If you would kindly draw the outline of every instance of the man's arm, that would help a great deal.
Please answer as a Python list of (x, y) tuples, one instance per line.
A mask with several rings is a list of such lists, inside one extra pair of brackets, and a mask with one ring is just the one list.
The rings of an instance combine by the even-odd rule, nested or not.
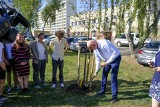
[(95, 74), (98, 74), (98, 72), (100, 68), (100, 64), (101, 60), (97, 54), (95, 53), (96, 66)]

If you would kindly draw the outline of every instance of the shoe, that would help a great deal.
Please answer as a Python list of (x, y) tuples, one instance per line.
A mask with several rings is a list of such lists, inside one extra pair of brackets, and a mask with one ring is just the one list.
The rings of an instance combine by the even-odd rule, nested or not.
[(2, 95), (0, 97), (0, 101), (5, 101), (9, 99), (5, 96), (3, 95)]
[(7, 90), (7, 94), (11, 94), (12, 90), (12, 88), (10, 86)]
[(60, 87), (63, 88), (64, 88), (64, 83), (60, 83)]
[(38, 85), (34, 86), (34, 88), (38, 89), (42, 88)]
[(0, 101), (0, 105), (1, 107), (4, 103), (4, 101)]
[(116, 98), (112, 98), (111, 102), (109, 103), (114, 103), (118, 101), (118, 99)]
[(50, 88), (56, 88), (56, 84), (52, 84), (52, 87)]
[(103, 95), (106, 93), (102, 91), (99, 91), (96, 95), (98, 96)]

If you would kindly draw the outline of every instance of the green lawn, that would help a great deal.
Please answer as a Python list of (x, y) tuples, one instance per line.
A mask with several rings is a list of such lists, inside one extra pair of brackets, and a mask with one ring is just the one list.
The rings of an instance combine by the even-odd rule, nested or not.
[[(91, 92), (85, 95), (84, 94), (78, 95), (80, 94), (73, 94), (66, 91), (66, 87), (67, 87), (72, 84), (76, 84), (77, 74), (77, 54), (78, 53), (69, 51), (66, 53), (65, 60), (64, 73), (65, 89), (61, 89), (58, 83), (56, 89), (51, 89), (51, 81), (52, 73), (51, 58), (49, 58), (49, 63), (47, 64), (46, 73), (46, 81), (48, 85), (47, 86), (42, 88), (43, 89), (35, 89), (33, 88), (32, 69), (32, 65), (31, 67), (29, 85), (30, 93), (24, 94), (20, 94), (16, 92), (11, 93), (13, 94), (7, 95), (9, 99), (5, 104), (4, 106), (9, 107), (16, 106), (14, 107), (29, 106), (90, 106), (121, 107), (147, 107), (151, 106), (151, 99), (148, 95), (149, 88), (151, 80), (153, 73), (152, 69), (148, 67), (144, 67), (138, 64), (137, 65), (136, 59), (133, 59), (128, 56), (123, 56), (119, 72), (119, 78), (118, 76), (119, 84), (119, 101), (113, 104), (110, 103), (111, 98), (110, 83), (110, 75), (107, 87), (107, 92), (105, 96), (100, 97), (96, 97), (95, 94), (99, 91), (101, 82), (101, 71), (99, 74), (94, 80), (92, 84), (94, 86)], [(82, 64), (84, 63), (83, 61), (84, 57), (82, 54), (81, 58)], [(83, 70), (83, 65), (82, 67), (81, 69)], [(7, 87), (7, 84), (4, 86)]]

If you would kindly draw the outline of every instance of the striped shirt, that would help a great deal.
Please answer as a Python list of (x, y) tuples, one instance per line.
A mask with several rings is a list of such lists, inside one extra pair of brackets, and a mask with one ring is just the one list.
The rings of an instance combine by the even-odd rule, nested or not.
[[(17, 50), (16, 51), (16, 46), (15, 43), (12, 47), (11, 51), (12, 53), (13, 58), (15, 62), (15, 71), (17, 72), (18, 76), (22, 76), (29, 75), (29, 61), (30, 53), (28, 45), (26, 49), (23, 45), (24, 44), (20, 44), (20, 48)], [(27, 62), (27, 64), (23, 65), (19, 64), (22, 62)]]

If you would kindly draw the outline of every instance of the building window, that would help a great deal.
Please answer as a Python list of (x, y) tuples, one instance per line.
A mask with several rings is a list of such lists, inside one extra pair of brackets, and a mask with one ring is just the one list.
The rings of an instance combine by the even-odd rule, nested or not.
[(92, 24), (95, 24), (96, 23), (96, 19), (92, 19)]
[(82, 20), (83, 25), (85, 25), (85, 20)]
[(8, 2), (13, 2), (13, 0), (8, 0)]
[(81, 21), (78, 21), (78, 25), (81, 25)]
[(75, 27), (77, 24), (77, 22), (75, 22)]
[(74, 24), (74, 22), (71, 22), (72, 27)]

